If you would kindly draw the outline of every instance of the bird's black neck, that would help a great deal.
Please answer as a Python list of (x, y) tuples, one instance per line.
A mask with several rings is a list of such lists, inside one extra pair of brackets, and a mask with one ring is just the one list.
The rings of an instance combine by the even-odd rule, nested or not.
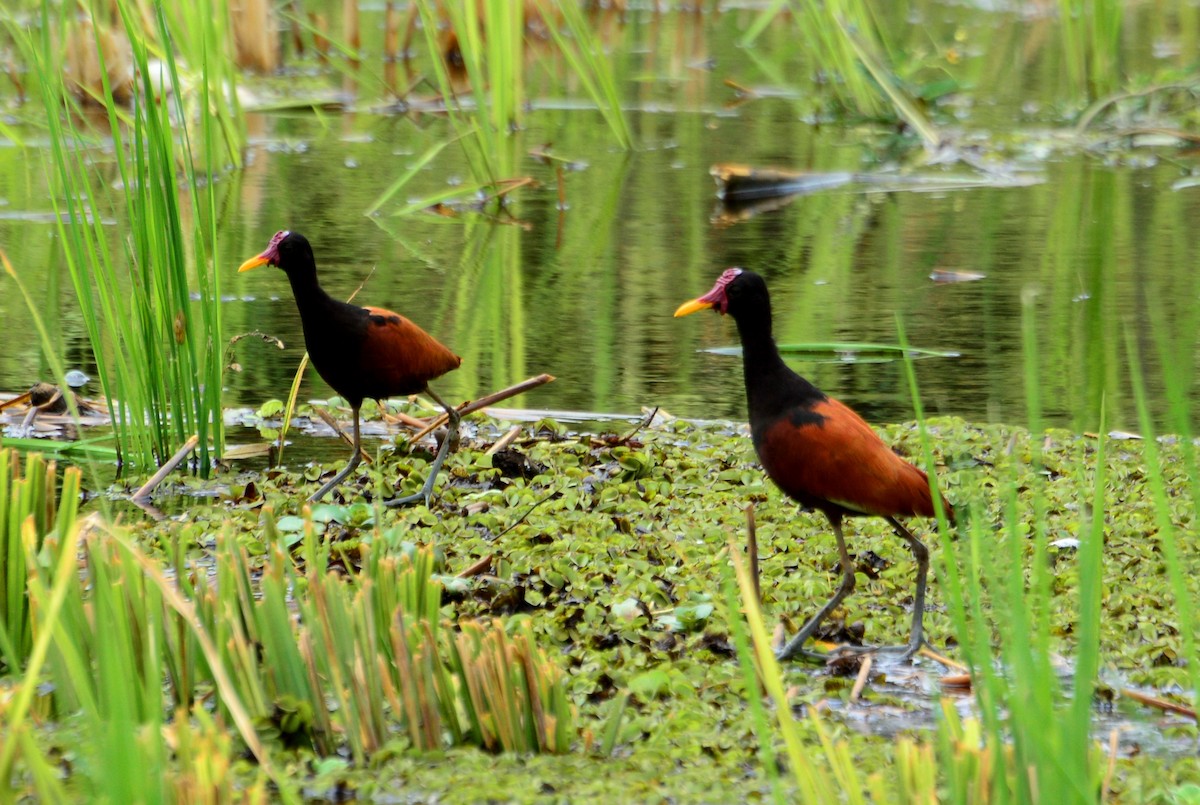
[(826, 399), (825, 395), (811, 383), (788, 367), (783, 360), (772, 335), (769, 308), (764, 314), (738, 317), (737, 322), (743, 349), (743, 367), (751, 427), (754, 432), (773, 421), (790, 409), (811, 404)]
[(318, 283), (315, 268), (311, 270), (294, 269), (287, 272), (288, 277), (297, 306), (303, 319), (307, 311), (316, 312), (328, 308), (334, 301)]

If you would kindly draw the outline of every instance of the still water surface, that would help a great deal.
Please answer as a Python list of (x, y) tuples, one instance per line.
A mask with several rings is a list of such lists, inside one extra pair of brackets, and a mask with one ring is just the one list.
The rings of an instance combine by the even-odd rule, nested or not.
[[(1033, 144), (1007, 165), (1021, 186), (928, 190), (852, 185), (803, 196), (778, 209), (740, 218), (723, 213), (709, 169), (728, 161), (815, 171), (897, 171), (878, 147), (878, 132), (842, 123), (814, 124), (810, 104), (789, 90), (734, 107), (724, 77), (763, 82), (790, 63), (786, 54), (767, 67), (732, 43), (751, 18), (727, 13), (696, 22), (675, 14), (653, 31), (636, 12), (624, 35), (630, 38), (624, 85), (639, 149), (624, 154), (613, 146), (600, 116), (546, 91), (511, 142), (521, 171), (542, 183), (514, 194), (506, 216), (390, 216), (399, 204), (469, 179), (454, 146), (423, 170), (404, 197), (370, 218), (363, 211), (431, 146), (452, 135), (443, 117), (375, 112), (251, 114), (248, 168), (220, 178), (225, 336), (257, 330), (283, 339), (283, 352), (251, 338), (238, 343), (234, 357), (245, 371), (227, 374), (228, 404), (254, 406), (285, 395), (304, 346), (286, 278), (271, 269), (236, 275), (237, 264), (261, 250), (276, 229), (301, 230), (314, 244), (324, 286), (344, 298), (369, 276), (358, 300), (402, 311), (465, 358), (462, 368), (436, 384), (446, 396), (470, 399), (541, 371), (559, 380), (508, 404), (628, 414), (653, 405), (680, 416), (739, 419), (745, 415), (739, 360), (703, 350), (737, 343), (732, 322), (713, 314), (673, 320), (676, 305), (707, 290), (723, 267), (741, 265), (766, 275), (773, 294), (777, 338), (781, 343), (896, 342), (899, 318), (912, 345), (957, 353), (916, 362), (926, 413), (1012, 423), (1027, 422), (1022, 313), (1025, 303), (1037, 341), (1036, 372), (1045, 417), (1051, 423), (1082, 429), (1097, 428), (1102, 400), (1108, 426), (1136, 429), (1125, 348), (1127, 335), (1149, 355), (1161, 334), (1169, 335), (1193, 391), (1197, 331), (1200, 188), (1176, 185), (1197, 166), (1194, 154), (1143, 149), (1130, 158), (1055, 143), (1026, 121), (1030, 95), (974, 90), (973, 133), (954, 132), (984, 146), (998, 130), (1019, 127)], [(70, 368), (91, 368), (53, 219), (36, 134), (30, 149), (0, 148), (0, 241), (25, 280)], [(835, 356), (794, 358), (794, 367), (877, 423), (913, 417), (902, 365)], [(0, 357), (0, 389), (17, 390), (48, 374), (26, 307), (7, 279), (0, 279), (0, 309), (5, 335)], [(939, 13), (930, 23), (983, 26), (998, 19), (1019, 33), (1033, 26), (1012, 15), (929, 5)], [(1033, 94), (1052, 65), (1050, 53), (1025, 61), (1024, 90)], [(546, 147), (570, 163), (561, 204), (555, 169), (528, 154)], [(970, 170), (908, 165), (908, 175), (970, 177)], [(934, 272), (982, 274), (975, 282), (935, 283)], [(323, 399), (330, 390), (312, 374), (302, 396)], [(118, 250), (125, 224), (118, 208), (109, 229)], [(653, 38), (687, 46), (670, 52), (644, 49)], [(1153, 364), (1147, 378), (1156, 399), (1163, 393)]]

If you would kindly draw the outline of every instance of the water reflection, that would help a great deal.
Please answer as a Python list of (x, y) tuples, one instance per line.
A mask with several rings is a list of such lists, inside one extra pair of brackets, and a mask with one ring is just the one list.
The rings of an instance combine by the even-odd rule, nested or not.
[[(1142, 168), (1104, 165), (1085, 155), (1044, 164), (1045, 181), (1033, 186), (960, 188), (921, 193), (854, 186), (831, 188), (755, 216), (718, 220), (711, 165), (731, 161), (823, 173), (864, 171), (864, 151), (854, 129), (811, 125), (811, 108), (794, 92), (766, 92), (731, 111), (719, 107), (733, 96), (719, 81), (735, 74), (750, 86), (787, 73), (792, 55), (762, 63), (775, 45), (748, 54), (732, 44), (746, 19), (632, 16), (624, 36), (663, 45), (636, 51), (621, 64), (641, 149), (631, 155), (614, 152), (599, 114), (554, 101), (551, 63), (531, 67), (535, 105), (512, 142), (512, 161), (542, 184), (514, 195), (508, 212), (524, 226), (497, 224), (467, 213), (458, 217), (363, 215), (390, 183), (451, 131), (441, 117), (291, 112), (251, 116), (247, 167), (221, 183), (226, 338), (254, 330), (280, 337), (284, 350), (246, 339), (233, 352), (243, 371), (226, 374), (228, 404), (253, 406), (285, 396), (304, 347), (299, 321), (284, 278), (275, 271), (235, 276), (236, 263), (280, 228), (297, 228), (312, 240), (328, 291), (345, 298), (369, 275), (359, 300), (403, 311), (464, 357), (464, 365), (444, 381), (446, 394), (468, 399), (542, 371), (559, 378), (513, 405), (636, 414), (646, 405), (689, 417), (745, 417), (738, 359), (702, 351), (737, 342), (731, 323), (715, 315), (683, 328), (670, 315), (679, 302), (705, 290), (723, 267), (740, 264), (764, 274), (772, 288), (778, 340), (790, 343), (848, 341), (894, 343), (899, 315), (913, 345), (956, 352), (959, 357), (919, 361), (916, 370), (927, 412), (988, 421), (1027, 421), (1021, 299), (1029, 300), (1042, 412), (1047, 423), (1096, 429), (1102, 405), (1110, 427), (1138, 429), (1129, 393), (1125, 333), (1146, 357), (1151, 399), (1163, 406), (1162, 366), (1179, 366), (1183, 395), (1195, 390), (1198, 295), (1195, 192), (1173, 189), (1182, 168), (1165, 162)], [(28, 286), (66, 363), (94, 374), (54, 226), (40, 222), (51, 210), (38, 159), (0, 148), (0, 175), (6, 179), (0, 239)], [(795, 361), (794, 367), (877, 422), (905, 420), (913, 416), (902, 366), (892, 363)], [(26, 306), (0, 276), (0, 314), (10, 335), (0, 356), (0, 389), (17, 390), (49, 375)], [(470, 173), (452, 147), (421, 172), (395, 206), (454, 185)], [(1029, 40), (1022, 98), (1037, 96), (1036, 84), (1059, 67), (1052, 52)], [(565, 172), (562, 204), (555, 167), (528, 155), (547, 148), (583, 169)], [(932, 25), (968, 26), (966, 10), (940, 7)], [(1001, 92), (993, 102), (1009, 125), (1022, 100)], [(930, 276), (981, 273), (977, 282), (936, 283)], [(325, 398), (329, 389), (311, 375), (301, 395)], [(1011, 57), (1020, 40), (998, 37), (996, 50)], [(121, 254), (122, 210), (110, 246)], [(980, 57), (980, 81), (998, 58)], [(978, 126), (990, 113), (974, 110)]]

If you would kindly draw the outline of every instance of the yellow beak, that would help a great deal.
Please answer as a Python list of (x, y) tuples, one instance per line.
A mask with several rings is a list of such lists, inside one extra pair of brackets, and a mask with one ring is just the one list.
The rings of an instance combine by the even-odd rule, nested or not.
[(684, 303), (678, 307), (674, 314), (676, 318), (688, 315), (705, 309), (709, 309), (713, 307), (713, 303), (702, 300), (698, 298)]
[(268, 263), (268, 259), (260, 255), (259, 255), (245, 261), (241, 265), (238, 270), (239, 273), (251, 270), (255, 268)]

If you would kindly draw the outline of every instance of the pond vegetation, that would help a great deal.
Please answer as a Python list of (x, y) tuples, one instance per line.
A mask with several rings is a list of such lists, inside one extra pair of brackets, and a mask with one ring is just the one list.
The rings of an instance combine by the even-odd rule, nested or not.
[[(136, 802), (397, 799), (417, 801), (1196, 802), (1200, 797), (1194, 708), (1200, 688), (1196, 622), (1200, 481), (1193, 432), (1200, 288), (1195, 278), (1195, 64), (1200, 8), (1064, 0), (997, 9), (927, 0), (673, 4), (483, 2), (92, 4), (24, 0), (4, 8), (0, 313), (12, 338), (0, 357), (0, 382), (15, 392), (46, 379), (65, 391), (34, 413), (25, 399), (0, 411), (0, 798)], [(937, 477), (959, 520), (918, 527), (934, 549), (923, 650), (910, 665), (872, 656), (778, 664), (774, 650), (839, 584), (836, 544), (821, 516), (799, 511), (766, 479), (751, 449), (732, 331), (718, 317), (683, 328), (669, 314), (734, 262), (758, 269), (771, 283), (778, 341), (816, 383), (862, 412), (897, 452)], [(306, 373), (299, 323), (278, 275), (238, 283), (237, 263), (291, 225), (311, 236), (329, 293), (395, 306), (464, 358), (438, 391), (452, 401), (477, 399), (429, 503), (387, 508), (429, 478), (438, 405), (418, 397), (362, 405), (365, 461), (319, 504), (305, 503), (340, 464), (343, 448), (301, 433), (348, 421), (350, 408)], [(848, 542), (859, 585), (817, 634), (822, 646), (902, 643), (912, 617), (912, 559), (882, 520), (862, 519)], [(503, 410), (488, 393), (505, 386), (527, 409)], [(98, 378), (78, 396), (67, 387), (71, 367)]]

